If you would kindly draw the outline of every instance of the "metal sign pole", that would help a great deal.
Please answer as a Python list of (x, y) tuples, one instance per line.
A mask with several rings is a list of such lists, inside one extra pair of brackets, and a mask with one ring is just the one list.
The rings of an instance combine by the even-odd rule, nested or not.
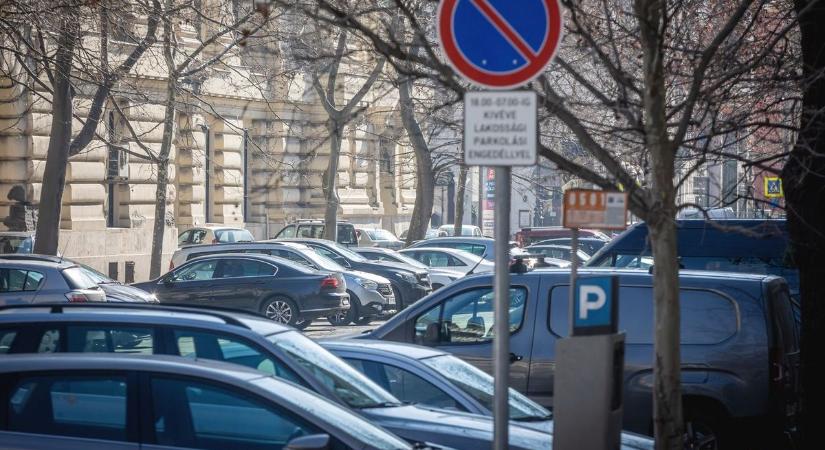
[(572, 228), (571, 247), (571, 269), (569, 293), (569, 331), (568, 335), (572, 335), (574, 326), (575, 294), (575, 285), (577, 277), (578, 265), (578, 258), (577, 253), (579, 245), (579, 228)]
[(511, 193), (511, 168), (499, 166), (495, 170), (496, 181), (495, 192), (495, 243), (494, 247), (495, 261), (494, 293), (495, 297), (493, 357), (494, 381), (494, 450), (508, 450), (510, 348), (509, 342), (510, 334), (509, 326), (510, 280), (509, 265), (510, 257), (509, 240)]

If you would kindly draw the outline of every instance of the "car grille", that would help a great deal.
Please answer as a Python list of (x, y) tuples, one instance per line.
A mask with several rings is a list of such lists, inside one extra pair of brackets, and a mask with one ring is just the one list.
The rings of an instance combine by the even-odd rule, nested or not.
[(379, 284), (378, 287), (378, 291), (382, 296), (386, 298), (392, 295), (393, 295), (392, 289), (390, 285), (388, 284)]

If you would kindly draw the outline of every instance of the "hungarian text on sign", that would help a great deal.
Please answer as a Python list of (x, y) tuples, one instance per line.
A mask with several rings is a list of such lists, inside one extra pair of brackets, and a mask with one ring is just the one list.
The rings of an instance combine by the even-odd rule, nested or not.
[(535, 92), (516, 91), (514, 92), (472, 92), (465, 94), (465, 162), (469, 165), (502, 166), (527, 166), (536, 164), (537, 124), (537, 102)]

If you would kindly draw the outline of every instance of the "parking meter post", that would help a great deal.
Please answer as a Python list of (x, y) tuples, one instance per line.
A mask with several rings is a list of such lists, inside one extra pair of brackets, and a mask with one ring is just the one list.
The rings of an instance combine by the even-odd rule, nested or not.
[(578, 268), (578, 258), (577, 254), (579, 245), (579, 228), (572, 228), (571, 247), (571, 267), (570, 284), (568, 300), (569, 306), (569, 330), (573, 330), (574, 320), (574, 287), (576, 283)]
[(510, 333), (509, 326), (509, 305), (510, 275), (509, 271), (510, 251), (509, 247), (511, 167), (496, 167), (495, 172), (496, 179), (495, 194), (495, 242), (494, 246), (495, 260), (494, 295), (495, 300), (494, 317), (493, 365), (494, 373), (494, 450), (506, 450), (508, 446), (509, 404), (509, 387), (510, 355), (509, 342)]

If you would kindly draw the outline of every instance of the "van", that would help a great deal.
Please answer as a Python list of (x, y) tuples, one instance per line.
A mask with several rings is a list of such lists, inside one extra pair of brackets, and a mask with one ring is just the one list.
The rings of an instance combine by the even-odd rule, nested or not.
[[(776, 438), (780, 443), (785, 431), (795, 428), (799, 389), (799, 335), (794, 320), (786, 282), (778, 276), (684, 271), (680, 273), (681, 339), (681, 376), (684, 413), (687, 429), (718, 445), (691, 448), (731, 448), (726, 444), (756, 443), (742, 448), (785, 448), (783, 444), (773, 445), (759, 439)], [(385, 323), (359, 338), (404, 342), (434, 347), (456, 356), (492, 374), (493, 330), (495, 326), (493, 280), (492, 274), (479, 274), (456, 281), (412, 305)], [(550, 269), (511, 274), (510, 295), (510, 386), (544, 406), (553, 406), (556, 343), (569, 335), (569, 270)], [(581, 277), (615, 275), (619, 280), (618, 329), (625, 334), (625, 359), (623, 379), (623, 429), (644, 434), (653, 433), (652, 399), (654, 347), (653, 276), (646, 271), (584, 268), (579, 273)]]
[[(272, 239), (286, 239), (301, 238), (324, 239), (325, 224), (323, 220), (317, 219), (300, 219), (293, 223), (287, 225), (278, 232)], [(353, 224), (347, 221), (338, 221), (337, 226), (337, 242), (342, 245), (348, 247), (358, 247), (358, 238), (356, 230)]]

